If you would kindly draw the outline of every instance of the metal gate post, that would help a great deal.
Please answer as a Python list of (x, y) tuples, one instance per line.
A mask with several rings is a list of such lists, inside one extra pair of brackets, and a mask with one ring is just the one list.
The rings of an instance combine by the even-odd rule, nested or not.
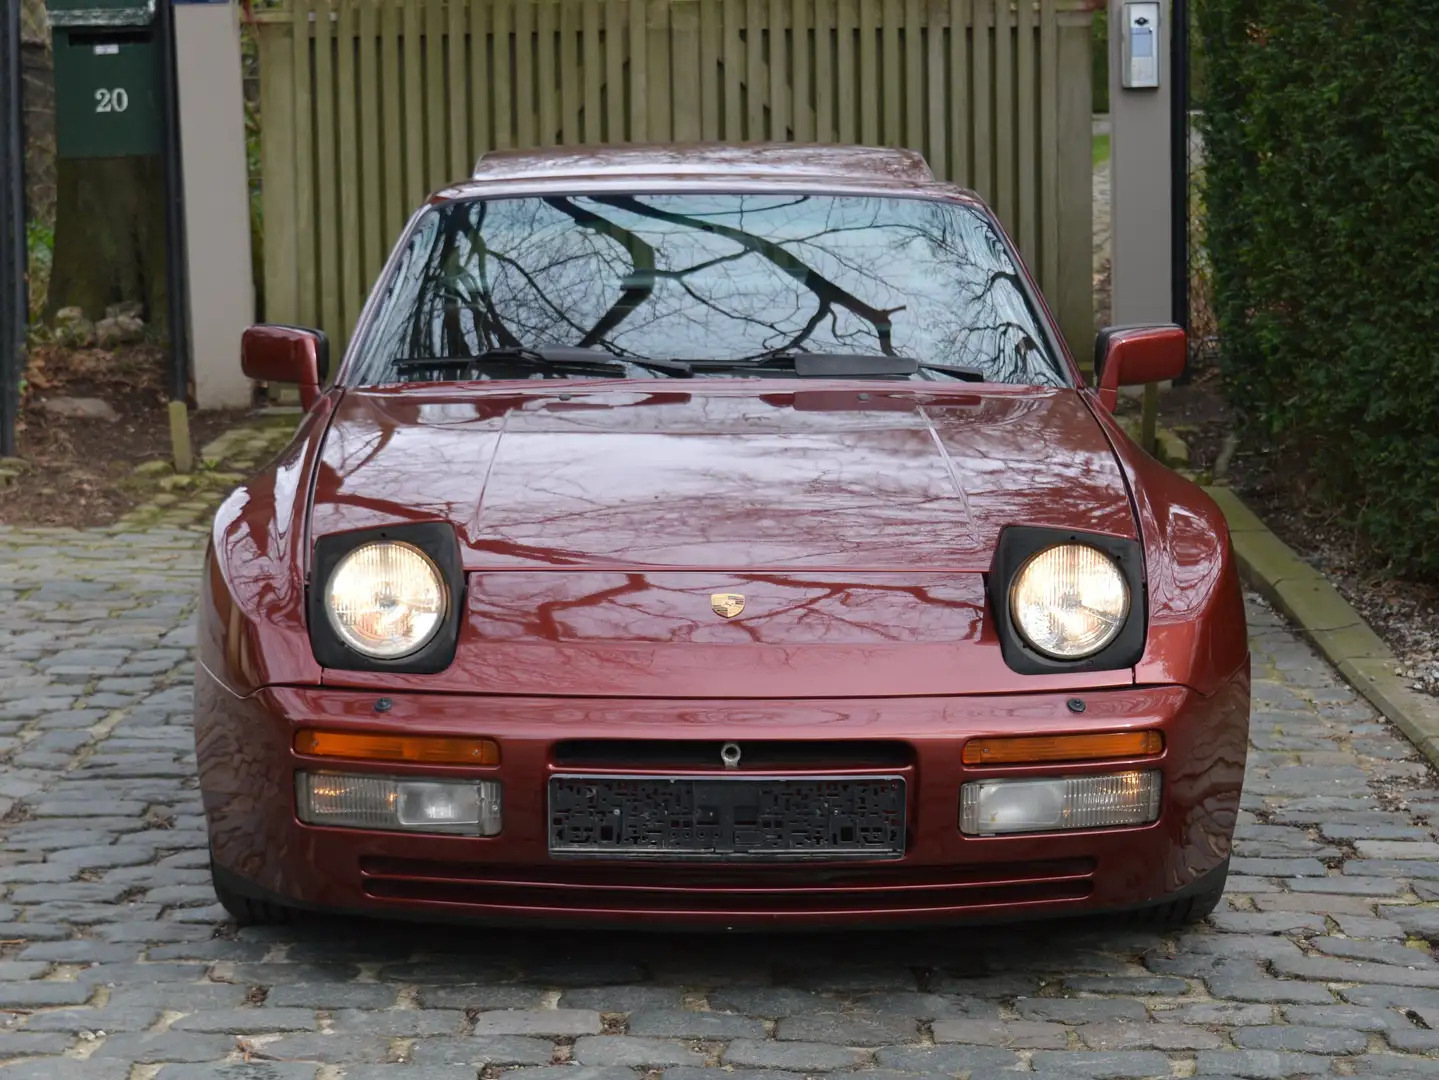
[[(1124, 85), (1125, 36), (1130, 5), (1129, 0), (1108, 0), (1110, 24), (1111, 211), (1112, 231), (1112, 318), (1115, 325), (1168, 323), (1173, 316), (1172, 277), (1173, 212), (1171, 172), (1171, 93), (1177, 79), (1171, 65), (1169, 43), (1174, 24), (1171, 0), (1159, 0), (1157, 39), (1150, 43), (1157, 67), (1157, 86), (1127, 89)], [(1152, 452), (1158, 387), (1146, 386), (1141, 443)]]
[(21, 18), (19, 2), (5, 2), (0, 17), (0, 226), (0, 458), (16, 454), (16, 434), (21, 376), (25, 352), (28, 312), (25, 171)]

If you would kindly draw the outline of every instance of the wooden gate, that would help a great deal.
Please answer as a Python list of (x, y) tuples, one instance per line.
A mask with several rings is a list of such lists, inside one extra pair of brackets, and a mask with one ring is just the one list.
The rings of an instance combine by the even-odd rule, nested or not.
[(1028, 259), (1078, 355), (1085, 355), (1092, 330), (1089, 12), (1081, 0), (285, 0), (280, 8), (257, 12), (260, 48), (265, 286), (268, 319), (322, 327), (342, 347), (403, 223), (430, 191), (468, 176), (479, 153), (492, 148), (697, 140), (835, 142), (912, 147), (924, 153), (937, 175), (973, 187), (994, 207)]

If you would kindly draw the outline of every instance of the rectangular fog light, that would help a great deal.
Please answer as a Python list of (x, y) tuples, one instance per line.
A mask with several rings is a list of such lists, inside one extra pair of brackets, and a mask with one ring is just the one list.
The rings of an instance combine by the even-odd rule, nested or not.
[(1159, 817), (1162, 777), (1159, 771), (1129, 772), (1048, 779), (987, 780), (963, 784), (961, 791), (960, 831), (968, 835), (987, 835), (1144, 825)]
[(322, 772), (298, 772), (295, 779), (299, 820), (315, 825), (395, 831), (492, 836), (501, 831), (501, 785), (495, 781), (445, 781)]

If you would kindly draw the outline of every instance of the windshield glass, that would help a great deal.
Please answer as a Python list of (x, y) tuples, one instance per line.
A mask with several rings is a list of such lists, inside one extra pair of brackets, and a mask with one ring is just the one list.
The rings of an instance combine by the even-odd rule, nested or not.
[[(892, 355), (942, 367), (970, 369), (990, 382), (1058, 386), (1069, 384), (1022, 289), (1015, 264), (985, 214), (964, 205), (925, 199), (863, 196), (681, 193), (476, 199), (445, 204), (430, 210), (417, 225), (383, 297), (354, 381), (365, 384), (457, 378), (616, 377), (580, 364), (537, 361), (519, 375), (512, 363), (489, 375), (485, 363), (436, 368), (415, 361), (477, 357), (488, 350), (563, 346), (593, 349), (597, 365), (620, 358), (692, 361), (696, 373), (745, 374), (742, 366), (793, 353)], [(909, 377), (943, 379), (952, 375), (922, 367)], [(786, 370), (770, 362), (762, 374), (784, 376)], [(639, 377), (657, 372), (624, 365)]]

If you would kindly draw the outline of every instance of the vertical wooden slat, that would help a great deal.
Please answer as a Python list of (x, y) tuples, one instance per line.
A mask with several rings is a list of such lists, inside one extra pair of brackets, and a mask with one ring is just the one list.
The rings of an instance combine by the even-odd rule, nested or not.
[(994, 81), (995, 87), (995, 115), (996, 168), (995, 183), (997, 194), (996, 210), (1008, 230), (1013, 234), (1016, 228), (1015, 205), (1015, 157), (1016, 153), (1013, 20), (1011, 14), (1011, 0), (996, 0), (994, 33), (995, 51)]
[(904, 142), (902, 115), (904, 84), (901, 62), (900, 37), (902, 14), (902, 0), (884, 0), (882, 32), (881, 79), (878, 92), (882, 98), (883, 118), (882, 140), (885, 146), (902, 146)]
[(832, 27), (834, 20), (833, 0), (815, 0), (814, 8), (815, 18), (814, 23), (815, 139), (822, 144), (835, 141), (834, 119), (835, 93), (834, 81)]
[[(469, 0), (469, 44), (468, 55), (470, 70), (471, 118), (470, 151), (464, 164), (465, 176), (472, 170), (479, 156), (492, 147), (490, 108), (492, 85), (497, 72), (490, 58), (490, 25), (491, 7), (487, 0)], [(456, 1), (456, 7), (462, 6)]]
[(994, 190), (992, 180), (993, 172), (991, 50), (991, 30), (994, 0), (973, 0), (973, 77), (972, 90), (973, 146), (972, 176), (975, 190), (987, 200), (993, 200)]
[(745, 137), (745, 120), (742, 103), (743, 69), (743, 43), (740, 36), (740, 25), (743, 0), (723, 0), (723, 58), (724, 104), (721, 135), (725, 140), (738, 141)]
[(858, 141), (856, 124), (857, 72), (855, 65), (855, 31), (858, 0), (836, 0), (835, 9), (836, 41), (836, 128), (838, 141), (843, 144), (852, 144)]
[(876, 39), (878, 14), (877, 9), (878, 0), (859, 0), (859, 78), (856, 90), (860, 105), (860, 138), (865, 145), (877, 145), (880, 141), (877, 100), (882, 92), (877, 76), (876, 53), (877, 43)]
[(701, 90), (700, 81), (700, 33), (698, 3), (668, 4), (671, 21), (670, 45), (671, 49), (672, 112), (673, 139), (689, 143), (698, 140), (700, 133)]
[(361, 183), (357, 139), (357, 122), (356, 47), (357, 43), (356, 8), (357, 0), (340, 0), (337, 39), (338, 52), (336, 74), (338, 106), (337, 114), (339, 151), (338, 167), (341, 227), (339, 233), (341, 302), (340, 318), (346, 341), (363, 304), (360, 257), (361, 226), (360, 221)]
[(495, 149), (511, 148), (516, 144), (515, 119), (512, 107), (514, 96), (512, 91), (513, 61), (513, 13), (512, 0), (491, 0), (492, 34), (490, 57), (492, 76), (488, 81), (493, 99), (494, 118), (491, 142)]
[(950, 65), (949, 77), (950, 149), (951, 158), (948, 178), (953, 182), (969, 186), (972, 182), (970, 170), (970, 143), (972, 132), (970, 84), (971, 71), (969, 41), (971, 17), (970, 0), (948, 0), (949, 12), (949, 43)]
[(402, 59), (404, 83), (405, 157), (407, 171), (407, 202), (412, 207), (417, 206), (427, 192), (423, 90), (422, 29), (422, 10), (418, 3), (410, 2), (403, 5), (404, 27)]
[(706, 142), (720, 139), (720, 122), (721, 88), (719, 68), (719, 51), (721, 47), (721, 32), (719, 22), (719, 0), (709, 0), (700, 4), (699, 54), (701, 110), (700, 135)]
[(382, 105), (384, 135), (381, 154), (384, 164), (385, 183), (383, 202), (387, 236), (394, 238), (403, 227), (410, 204), (407, 193), (405, 169), (406, 149), (403, 120), (402, 79), (400, 64), (402, 36), (402, 14), (398, 7), (383, 0), (375, 0), (381, 4), (381, 27), (379, 45), (381, 52), (379, 97)]
[(623, 11), (620, 0), (605, 0), (604, 44), (605, 52), (606, 129), (602, 140), (612, 144), (622, 143), (625, 139), (624, 39), (623, 24)]
[(1059, 138), (1059, 99), (1057, 83), (1057, 69), (1058, 57), (1055, 0), (1042, 0), (1040, 10), (1040, 116), (1042, 147), (1040, 261), (1038, 271), (1042, 290), (1053, 290), (1057, 283), (1059, 259), (1058, 244), (1058, 209), (1059, 205), (1058, 176), (1054, 164), (1058, 156)]
[(331, 0), (321, 0), (315, 18), (315, 66), (316, 214), (318, 220), (320, 312), (320, 326), (333, 340), (338, 350), (342, 350), (345, 336), (341, 312), (341, 285), (339, 273), (339, 179), (336, 164), (337, 143), (333, 31)]
[(812, 99), (810, 77), (812, 47), (809, 29), (809, 11), (812, 0), (791, 0), (791, 28), (790, 37), (792, 52), (791, 102), (793, 117), (794, 139), (799, 142), (814, 142), (814, 110), (811, 103)]
[(945, 0), (928, 0), (926, 19), (927, 131), (927, 157), (933, 170), (942, 178), (948, 175), (946, 96), (946, 57), (944, 46), (946, 7)]
[(905, 146), (922, 151), (927, 151), (924, 136), (924, 119), (927, 102), (924, 90), (924, 65), (922, 15), (922, 0), (904, 0), (904, 49), (905, 95), (903, 105), (905, 120), (903, 140)]
[(444, 185), (449, 179), (448, 131), (449, 125), (446, 104), (446, 80), (444, 46), (445, 28), (444, 0), (428, 0), (425, 13), (426, 17), (422, 54), (426, 79), (425, 117), (428, 154), (425, 189), (427, 193)]
[(515, 46), (515, 79), (516, 147), (527, 148), (537, 145), (537, 134), (534, 71), (534, 33), (536, 4), (531, 0), (516, 0), (514, 10)]
[(1086, 367), (1087, 347), (1093, 336), (1094, 318), (1092, 264), (1093, 214), (1092, 183), (1092, 137), (1090, 125), (1091, 73), (1089, 14), (1067, 13), (1056, 29), (1054, 80), (1058, 102), (1057, 132), (1059, 144), (1051, 164), (1055, 172), (1058, 197), (1056, 234), (1050, 248), (1056, 253), (1050, 270), (1056, 283), (1050, 286), (1062, 330), (1075, 357)]
[(746, 0), (745, 25), (747, 113), (747, 126), (745, 138), (750, 141), (758, 141), (766, 138), (764, 102), (767, 96), (763, 51), (761, 0)]
[(784, 0), (770, 0), (768, 18), (769, 103), (771, 138), (780, 141), (787, 141), (791, 136), (791, 119), (789, 105), (789, 51), (785, 25), (786, 21)]
[(384, 174), (380, 164), (381, 158), (380, 88), (378, 72), (379, 0), (361, 0), (358, 30), (358, 63), (357, 72), (359, 92), (358, 138), (360, 149), (359, 183), (361, 191), (362, 243), (361, 266), (362, 287), (369, 288), (377, 278), (384, 258), (387, 235), (385, 227), (383, 194)]
[(259, 60), (262, 72), (260, 114), (271, 118), (260, 129), (262, 170), (272, 181), (262, 186), (262, 210), (265, 227), (264, 256), (265, 319), (275, 322), (298, 323), (298, 241), (296, 201), (300, 189), (296, 179), (298, 161), (295, 132), (296, 120), (295, 40), (308, 32), (298, 13), (290, 26), (274, 23), (262, 25), (258, 36)]
[(1027, 263), (1032, 266), (1036, 257), (1039, 214), (1037, 199), (1037, 92), (1035, 62), (1036, 42), (1035, 0), (1018, 0), (1017, 35), (1017, 110), (1016, 133), (1018, 141), (1018, 206), (1019, 228), (1017, 240)]
[(651, 140), (668, 141), (673, 140), (670, 43), (669, 36), (671, 8), (669, 0), (655, 0), (647, 6), (647, 75), (649, 83), (649, 127)]
[(446, 30), (446, 68), (450, 126), (448, 180), (457, 181), (470, 175), (476, 151), (472, 149), (472, 133), (476, 122), (472, 114), (476, 111), (477, 88), (470, 83), (471, 66), (467, 63), (467, 13), (477, 21), (478, 5), (451, 0), (447, 6), (448, 24)]
[(293, 44), (295, 165), (297, 244), (297, 288), (296, 321), (306, 325), (317, 325), (319, 320), (318, 294), (316, 195), (314, 158), (314, 116), (312, 0), (296, 0)]
[(604, 68), (602, 57), (601, 16), (601, 0), (584, 0), (582, 42), (584, 93), (582, 101), (583, 115), (583, 142), (596, 145), (604, 140), (602, 131), (604, 114), (602, 99)]
[(556, 26), (556, 0), (537, 0), (535, 44), (537, 58), (536, 65), (538, 120), (539, 124), (538, 145), (543, 147), (555, 145), (558, 126), (558, 90), (555, 74)]
[(579, 129), (580, 109), (579, 93), (582, 74), (578, 69), (578, 24), (581, 13), (580, 9), (585, 0), (564, 0), (559, 7), (559, 54), (560, 76), (560, 142), (564, 145), (576, 145), (581, 142)]
[(629, 57), (630, 75), (629, 86), (630, 140), (636, 142), (644, 142), (649, 140), (648, 98), (649, 94), (647, 0), (628, 0), (629, 24)]

